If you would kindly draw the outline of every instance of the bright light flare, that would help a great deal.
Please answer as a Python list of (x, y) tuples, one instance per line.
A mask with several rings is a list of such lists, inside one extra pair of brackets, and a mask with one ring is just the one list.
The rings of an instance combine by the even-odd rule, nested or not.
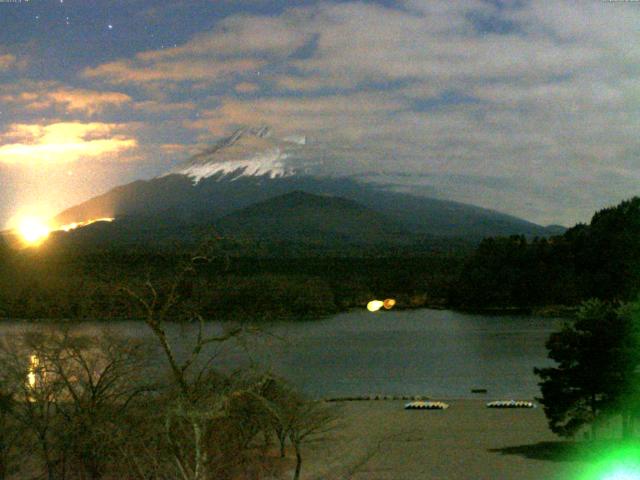
[(49, 235), (51, 230), (46, 221), (37, 217), (26, 217), (21, 219), (16, 229), (22, 240), (27, 246), (36, 246), (44, 242)]
[(621, 469), (604, 475), (601, 480), (640, 480), (640, 471), (636, 470), (631, 470)]
[(377, 300), (371, 300), (367, 305), (367, 310), (371, 312), (375, 312), (379, 310), (383, 307), (384, 303), (383, 301)]
[(573, 480), (640, 480), (640, 444), (634, 442), (628, 443), (606, 445), (602, 446), (594, 445), (589, 453), (590, 460), (587, 461)]
[(12, 230), (20, 239), (23, 245), (29, 247), (34, 247), (39, 246), (48, 238), (51, 233), (63, 231), (67, 232), (99, 222), (111, 222), (115, 219), (111, 217), (106, 217), (94, 219), (62, 225), (55, 226), (49, 221), (37, 216), (25, 216), (17, 219), (13, 222), (14, 226)]

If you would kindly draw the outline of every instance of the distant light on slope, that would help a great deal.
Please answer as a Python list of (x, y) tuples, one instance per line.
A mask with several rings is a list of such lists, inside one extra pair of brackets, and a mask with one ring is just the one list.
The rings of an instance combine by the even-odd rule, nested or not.
[(111, 217), (103, 217), (105, 218), (91, 219), (86, 221), (80, 222), (76, 222), (60, 226), (54, 230), (61, 231), (68, 232), (75, 229), (93, 224), (99, 222), (111, 222), (115, 219)]
[(383, 301), (377, 300), (371, 300), (367, 305), (367, 310), (371, 312), (375, 312), (379, 310), (383, 307), (384, 303)]

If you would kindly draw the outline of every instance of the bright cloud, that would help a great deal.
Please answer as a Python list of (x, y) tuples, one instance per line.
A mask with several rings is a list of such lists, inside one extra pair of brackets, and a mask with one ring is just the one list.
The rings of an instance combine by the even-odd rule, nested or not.
[(45, 96), (55, 103), (65, 105), (68, 112), (83, 112), (92, 115), (102, 112), (105, 108), (113, 106), (119, 107), (132, 101), (131, 97), (125, 94), (116, 92), (98, 92), (87, 90), (66, 90), (63, 89), (49, 93)]
[[(208, 141), (240, 125), (266, 123), (283, 133), (300, 133), (335, 150), (330, 168), (343, 172), (358, 164), (360, 172), (398, 172), (397, 181), (411, 188), (427, 187), (443, 196), (498, 209), (544, 223), (584, 221), (593, 210), (638, 192), (630, 178), (638, 179), (637, 153), (640, 149), (640, 67), (640, 9), (632, 2), (564, 2), (457, 0), (403, 0), (393, 8), (370, 2), (322, 2), (269, 15), (239, 14), (222, 19), (212, 28), (175, 47), (143, 52), (84, 70), (82, 79), (139, 88), (147, 98), (134, 99), (135, 111), (158, 116), (154, 124), (180, 125), (196, 133), (198, 141)], [(48, 100), (37, 96), (22, 99), (36, 106)], [(175, 144), (167, 132), (162, 144)], [(80, 100), (76, 108), (90, 111)]]
[(115, 155), (138, 146), (134, 138), (115, 133), (119, 129), (117, 125), (101, 123), (56, 123), (43, 126), (19, 124), (13, 126), (5, 133), (0, 136), (0, 163), (18, 165), (71, 163), (82, 159), (97, 158), (108, 154)]
[(31, 83), (27, 82), (26, 85), (12, 85), (7, 88), (7, 92), (0, 96), (0, 100), (6, 105), (11, 105), (27, 111), (40, 111), (48, 109), (55, 109), (68, 114), (84, 114), (91, 116), (102, 113), (109, 108), (119, 108), (133, 100), (130, 96), (119, 92), (101, 91), (63, 87), (55, 82), (43, 82)]
[(87, 69), (84, 74), (88, 78), (103, 78), (115, 84), (158, 82), (162, 83), (169, 82), (191, 82), (205, 80), (217, 80), (232, 74), (255, 70), (263, 66), (265, 62), (254, 59), (240, 59), (225, 61), (219, 61), (203, 59), (172, 59), (158, 62), (140, 61), (118, 61), (102, 65), (92, 69)]

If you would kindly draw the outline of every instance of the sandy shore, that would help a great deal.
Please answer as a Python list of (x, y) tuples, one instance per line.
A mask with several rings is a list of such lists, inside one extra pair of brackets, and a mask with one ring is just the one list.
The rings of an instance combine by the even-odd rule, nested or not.
[(441, 411), (408, 411), (403, 409), (404, 401), (373, 401), (339, 402), (342, 417), (340, 428), (327, 439), (308, 446), (302, 478), (310, 480), (329, 479), (378, 480), (428, 479), (457, 480), (469, 479), (504, 480), (545, 480), (574, 478), (579, 464), (567, 461), (560, 453), (567, 445), (549, 431), (542, 409), (487, 409), (482, 400), (446, 400), (451, 408)]

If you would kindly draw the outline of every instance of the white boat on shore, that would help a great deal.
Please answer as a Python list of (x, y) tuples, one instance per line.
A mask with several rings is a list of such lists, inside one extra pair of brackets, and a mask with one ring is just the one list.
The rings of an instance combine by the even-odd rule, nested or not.
[(528, 401), (517, 401), (512, 399), (510, 400), (503, 400), (493, 401), (486, 404), (486, 408), (535, 408), (535, 403)]

